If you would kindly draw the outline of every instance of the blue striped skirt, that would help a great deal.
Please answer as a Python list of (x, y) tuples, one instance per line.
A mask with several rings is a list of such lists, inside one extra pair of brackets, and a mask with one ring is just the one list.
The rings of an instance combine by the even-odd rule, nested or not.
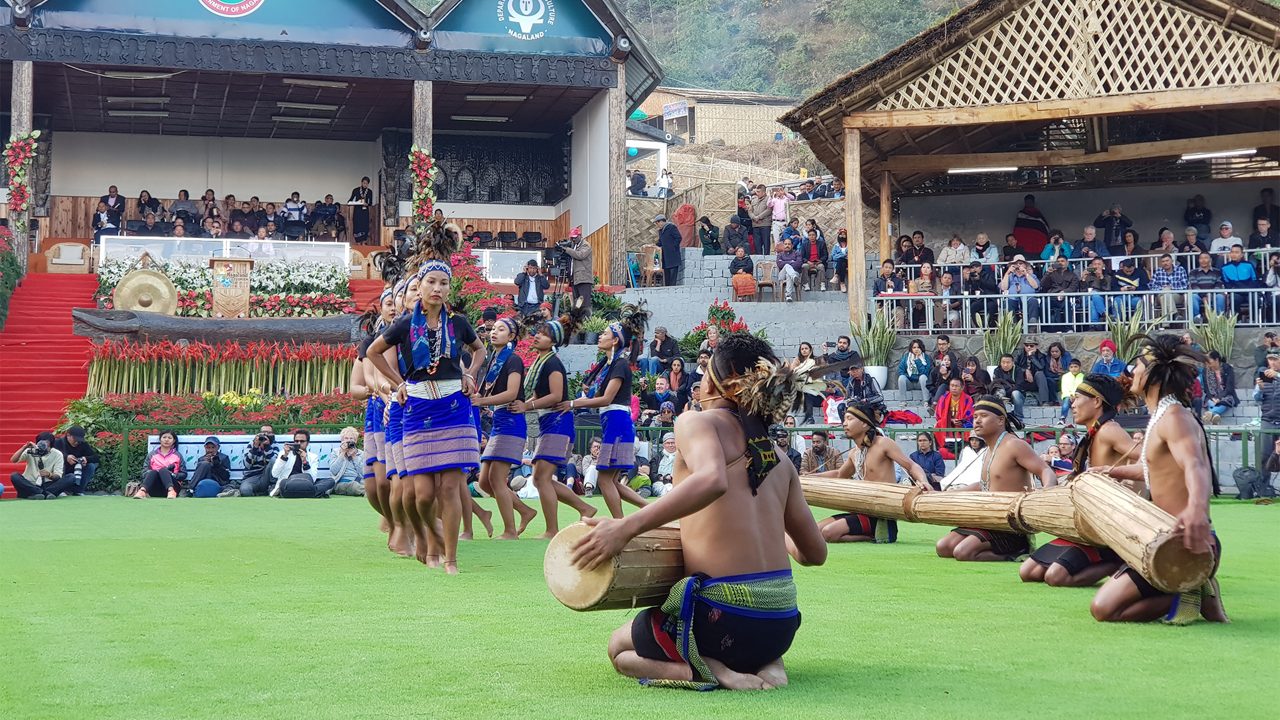
[(404, 412), (404, 428), (403, 449), (405, 472), (409, 475), (433, 473), (453, 469), (468, 471), (479, 466), (479, 441), (472, 405), (469, 398), (460, 391), (438, 399), (409, 397)]
[(518, 465), (522, 462), (524, 446), (527, 440), (527, 427), (525, 415), (513, 413), (503, 407), (494, 411), (490, 436), (481, 457), (482, 461), (499, 461)]
[(384, 439), (388, 468), (387, 472), (388, 476), (404, 475), (403, 446), (403, 405), (393, 400), (389, 406), (388, 417)]
[(549, 462), (558, 468), (568, 461), (575, 431), (573, 412), (554, 412), (541, 415), (538, 420), (540, 434), (533, 459)]
[[(386, 462), (385, 429), (383, 418), (385, 407), (385, 403), (380, 396), (372, 395), (366, 403), (365, 426), (365, 465), (369, 466), (376, 462)], [(371, 477), (373, 473), (366, 473), (366, 477)]]
[(629, 411), (618, 409), (601, 412), (601, 441), (602, 445), (596, 469), (603, 471), (612, 470), (629, 470), (634, 468), (636, 435), (634, 423)]

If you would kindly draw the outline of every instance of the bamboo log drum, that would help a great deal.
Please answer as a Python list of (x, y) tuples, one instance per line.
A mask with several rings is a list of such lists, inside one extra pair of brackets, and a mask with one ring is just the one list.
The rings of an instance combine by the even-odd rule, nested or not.
[(1026, 493), (1000, 492), (961, 492), (953, 493), (932, 492), (919, 494), (912, 502), (909, 520), (958, 527), (976, 528), (1011, 533), (1021, 533), (1026, 532), (1011, 521), (1016, 505)]
[(860, 513), (885, 519), (907, 520), (912, 501), (920, 491), (910, 486), (887, 483), (811, 476), (801, 476), (800, 480), (806, 501), (810, 505), (847, 512)]
[(1091, 544), (1108, 546), (1154, 586), (1165, 592), (1182, 592), (1195, 589), (1207, 581), (1211, 575), (1214, 561), (1211, 553), (1195, 554), (1184, 548), (1182, 533), (1175, 532), (1176, 518), (1154, 504), (1119, 486), (1106, 475), (1093, 472), (1085, 472), (1076, 477), (1070, 486), (1073, 501), (1078, 510), (1077, 522), (1085, 536), (1098, 541)]
[(571, 609), (580, 611), (635, 608), (659, 605), (666, 600), (671, 587), (685, 577), (679, 528), (661, 527), (639, 535), (626, 544), (618, 556), (590, 571), (579, 570), (571, 562), (572, 550), (579, 540), (590, 532), (590, 527), (580, 522), (564, 528), (550, 541), (544, 557), (544, 573), (548, 587), (557, 600)]
[(1087, 537), (1077, 523), (1077, 508), (1073, 502), (1070, 488), (1065, 486), (1045, 488), (1039, 491), (1021, 494), (1015, 506), (1012, 521), (1025, 533), (1041, 532), (1048, 533), (1060, 538), (1084, 545), (1105, 545), (1104, 541), (1096, 537)]

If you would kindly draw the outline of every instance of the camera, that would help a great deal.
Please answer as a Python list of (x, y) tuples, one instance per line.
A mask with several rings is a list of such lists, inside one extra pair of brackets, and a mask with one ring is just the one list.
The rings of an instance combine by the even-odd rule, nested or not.
[(262, 445), (270, 443), (270, 439), (267, 435), (263, 434), (258, 434), (254, 441), (255, 445)]
[(50, 445), (48, 441), (44, 440), (39, 440), (30, 451), (33, 456), (41, 457), (47, 455), (50, 450)]
[(344, 449), (351, 449), (355, 447), (355, 442), (351, 441), (342, 441), (341, 446)]

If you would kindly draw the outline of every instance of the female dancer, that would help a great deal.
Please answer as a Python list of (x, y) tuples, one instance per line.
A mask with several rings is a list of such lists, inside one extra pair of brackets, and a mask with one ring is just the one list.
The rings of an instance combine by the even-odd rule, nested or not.
[(390, 385), (376, 370), (367, 359), (367, 349), (377, 335), (395, 318), (396, 308), (393, 288), (386, 288), (381, 295), (376, 317), (366, 318), (368, 335), (359, 347), (357, 364), (353, 371), (352, 382), (353, 392), (358, 376), (367, 393), (365, 421), (365, 494), (371, 506), (381, 515), (384, 532), (388, 532), (388, 549), (406, 557), (410, 553), (409, 540), (404, 527), (396, 523), (391, 506), (391, 487), (387, 474), (388, 452), (385, 421)]
[(621, 498), (640, 508), (648, 503), (626, 484), (619, 482), (621, 476), (634, 468), (635, 428), (631, 413), (632, 375), (627, 356), (627, 350), (632, 338), (642, 334), (647, 323), (648, 312), (629, 304), (623, 308), (623, 321), (613, 323), (599, 336), (598, 347), (608, 358), (592, 368), (584, 382), (583, 396), (560, 404), (557, 409), (570, 412), (576, 408), (600, 408), (602, 445), (599, 461), (597, 485), (613, 518), (623, 518)]
[(533, 479), (538, 492), (546, 527), (543, 539), (554, 537), (558, 531), (558, 501), (576, 509), (585, 519), (594, 516), (597, 510), (585, 502), (555, 477), (557, 470), (568, 461), (575, 433), (573, 412), (560, 410), (559, 406), (569, 400), (567, 373), (556, 352), (577, 330), (585, 313), (578, 307), (565, 316), (538, 324), (532, 345), (539, 355), (525, 376), (524, 389), (525, 400), (515, 400), (510, 406), (514, 413), (535, 412), (538, 419), (539, 439), (535, 450)]
[[(524, 415), (511, 410), (506, 406), (523, 399), (524, 363), (514, 351), (519, 335), (519, 326), (513, 318), (499, 318), (494, 324), (489, 335), (492, 354), (488, 357), (476, 405), (494, 407), (492, 428), (481, 458), (479, 486), (495, 498), (505, 528), (499, 539), (516, 540), (537, 513), (521, 501), (509, 487), (508, 478), (512, 466), (521, 464), (527, 436), (527, 427)], [(520, 512), (521, 520), (519, 527), (515, 528), (514, 511)]]
[[(403, 439), (403, 405), (393, 391), (386, 396), (386, 409), (383, 416), (385, 431), (383, 446), (387, 464), (390, 509), (392, 514), (393, 533), (399, 529), (403, 537), (402, 544), (393, 550), (408, 558), (410, 546), (414, 547), (413, 557), (427, 564), (430, 547), (425, 529), (417, 516), (414, 488), (404, 470)], [(394, 317), (405, 315), (407, 303), (417, 301), (419, 283), (415, 275), (398, 282), (393, 290)], [(407, 373), (407, 367), (397, 348), (393, 347), (382, 353), (385, 363), (395, 363), (402, 373)], [(370, 351), (366, 351), (366, 358), (382, 380), (394, 390), (394, 385), (379, 372)]]
[[(465, 316), (450, 312), (445, 304), (452, 278), (451, 255), (457, 248), (461, 233), (455, 225), (433, 225), (431, 240), (418, 273), (420, 297), (407, 314), (396, 321), (370, 347), (375, 366), (395, 384), (404, 408), (404, 440), (405, 470), (413, 481), (418, 515), (425, 522), (428, 536), (437, 534), (433, 520), (437, 498), (442, 504), (444, 567), (448, 574), (458, 573), (457, 550), (463, 508), (459, 492), (465, 473), (479, 464), (479, 446), (474, 425), (471, 398), (476, 389), (476, 375), (485, 358), (485, 349)], [(401, 356), (410, 367), (407, 378), (386, 362), (381, 353), (397, 344)], [(471, 364), (464, 370), (459, 361), (464, 348), (471, 353)]]

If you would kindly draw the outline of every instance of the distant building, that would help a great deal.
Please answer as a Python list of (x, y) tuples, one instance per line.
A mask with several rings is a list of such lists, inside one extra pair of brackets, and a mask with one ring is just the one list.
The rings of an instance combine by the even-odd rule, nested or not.
[(797, 105), (797, 99), (747, 92), (659, 86), (639, 107), (652, 120), (646, 121), (691, 144), (705, 144), (719, 141), (729, 146), (794, 138), (794, 133), (776, 121), (778, 116)]

